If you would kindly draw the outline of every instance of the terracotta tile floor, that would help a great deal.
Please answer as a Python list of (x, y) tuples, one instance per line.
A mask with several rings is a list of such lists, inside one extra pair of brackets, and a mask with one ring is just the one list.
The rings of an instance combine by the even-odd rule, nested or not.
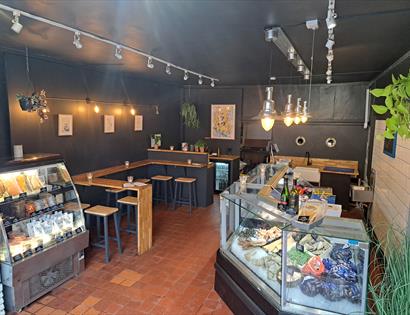
[(86, 253), (86, 269), (78, 278), (74, 278), (44, 297), (25, 308), (21, 314), (54, 315), (71, 314), (75, 315), (110, 314), (132, 315), (143, 314), (168, 314), (172, 315), (185, 314), (232, 314), (213, 289), (215, 253), (219, 245), (219, 198), (215, 198), (215, 204), (207, 208), (194, 209), (192, 216), (188, 215), (186, 207), (181, 207), (174, 212), (162, 206), (155, 207), (153, 240), (153, 248), (148, 252), (140, 256), (135, 256), (135, 237), (122, 234), (124, 253), (119, 256), (114, 242), (110, 242), (112, 258), (109, 264), (103, 264), (104, 251), (100, 249), (89, 249)]

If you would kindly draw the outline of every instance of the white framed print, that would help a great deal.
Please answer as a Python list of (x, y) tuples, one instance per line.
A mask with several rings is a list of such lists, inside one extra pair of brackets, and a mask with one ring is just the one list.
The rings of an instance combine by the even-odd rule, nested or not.
[(216, 139), (235, 140), (235, 104), (212, 104), (211, 109), (211, 139)]
[(58, 136), (72, 136), (73, 134), (73, 116), (69, 114), (59, 114), (58, 117)]
[(104, 133), (114, 133), (115, 129), (115, 116), (113, 115), (104, 115)]
[(143, 129), (143, 116), (141, 115), (135, 115), (134, 118), (134, 131), (142, 131)]

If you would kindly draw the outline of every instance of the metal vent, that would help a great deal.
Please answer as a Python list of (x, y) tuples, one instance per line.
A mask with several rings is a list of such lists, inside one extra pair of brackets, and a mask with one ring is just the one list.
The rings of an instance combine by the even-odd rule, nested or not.
[(49, 291), (53, 287), (62, 281), (70, 277), (73, 273), (73, 264), (72, 257), (68, 257), (68, 258), (50, 268), (47, 269), (34, 276), (29, 279), (29, 286), (30, 298), (33, 298), (39, 295), (44, 291)]

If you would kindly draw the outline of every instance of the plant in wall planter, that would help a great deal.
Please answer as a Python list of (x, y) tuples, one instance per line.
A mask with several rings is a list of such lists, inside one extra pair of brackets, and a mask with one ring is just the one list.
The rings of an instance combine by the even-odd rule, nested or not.
[(23, 111), (31, 112), (35, 112), (39, 115), (41, 123), (42, 122), (48, 119), (48, 117), (47, 113), (50, 111), (47, 105), (46, 94), (45, 90), (41, 90), (41, 92), (39, 93), (33, 92), (31, 96), (27, 96), (22, 94), (17, 94), (16, 97), (19, 102), (20, 106)]
[(203, 139), (199, 139), (195, 144), (195, 148), (197, 148), (199, 149), (195, 151), (204, 152), (205, 152), (206, 144), (206, 143)]
[(385, 97), (385, 105), (372, 105), (373, 110), (378, 114), (383, 115), (389, 111), (390, 117), (386, 119), (386, 129), (383, 136), (388, 139), (393, 139), (395, 134), (398, 133), (404, 139), (410, 138), (410, 68), (407, 76), (401, 75), (396, 79), (392, 74), (392, 83), (383, 88), (379, 88), (371, 90), (371, 94), (377, 98), (381, 97)]
[(184, 125), (190, 128), (198, 129), (199, 127), (199, 118), (196, 110), (196, 106), (193, 104), (186, 102), (182, 104), (181, 109), (180, 115), (181, 115)]

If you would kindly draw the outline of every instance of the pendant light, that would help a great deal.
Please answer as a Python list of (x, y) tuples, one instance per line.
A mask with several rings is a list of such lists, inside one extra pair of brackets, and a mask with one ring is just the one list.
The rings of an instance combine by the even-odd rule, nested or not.
[(308, 112), (307, 103), (306, 99), (303, 103), (302, 113), (301, 120), (302, 123), (306, 123), (308, 120), (308, 119), (310, 116)]
[(292, 95), (290, 94), (286, 97), (288, 98), (287, 103), (285, 106), (285, 109), (282, 115), (284, 118), (284, 122), (287, 127), (290, 127), (293, 123), (294, 118), (293, 117), (293, 112), (292, 108), (293, 106), (291, 102)]
[(297, 125), (301, 122), (301, 118), (303, 113), (303, 111), (301, 103), (301, 98), (297, 98), (297, 103), (295, 113), (294, 119), (294, 123)]
[(274, 109), (275, 104), (272, 98), (273, 94), (273, 87), (266, 87), (265, 91), (266, 91), (267, 94), (266, 99), (263, 104), (263, 107), (259, 115), (263, 129), (266, 131), (270, 131), (274, 125), (276, 112), (275, 107)]

